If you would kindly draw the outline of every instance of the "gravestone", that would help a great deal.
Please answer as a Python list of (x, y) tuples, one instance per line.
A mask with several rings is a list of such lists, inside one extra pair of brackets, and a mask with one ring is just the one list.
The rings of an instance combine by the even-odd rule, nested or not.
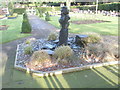
[(61, 8), (61, 16), (59, 20), (60, 26), (61, 24), (61, 29), (59, 35), (59, 46), (62, 45), (67, 45), (68, 37), (68, 32), (69, 20), (70, 18), (68, 14), (69, 14), (69, 11), (66, 6), (62, 7)]

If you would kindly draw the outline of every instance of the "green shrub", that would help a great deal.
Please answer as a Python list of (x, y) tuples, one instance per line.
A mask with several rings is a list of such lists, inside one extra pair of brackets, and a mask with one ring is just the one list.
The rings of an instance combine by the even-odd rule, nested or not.
[[(52, 12), (53, 10), (53, 8), (51, 7), (46, 7), (48, 8), (44, 7), (37, 7), (37, 9), (40, 15), (40, 17), (43, 17), (43, 13), (50, 12), (48, 11)], [(60, 11), (60, 7), (54, 7), (55, 12), (56, 11)]]
[(36, 9), (36, 15), (39, 16), (39, 12), (37, 8)]
[(80, 60), (79, 57), (74, 54), (66, 58), (67, 61), (72, 62), (78, 60)]
[(57, 62), (57, 63), (62, 64), (68, 64), (68, 60), (62, 59), (63, 60), (58, 59)]
[(100, 44), (89, 44), (87, 48), (87, 49), (89, 52), (89, 54), (92, 54), (96, 56), (100, 56), (98, 55), (102, 53), (102, 49), (100, 48), (102, 48)]
[(85, 39), (85, 42), (88, 43), (95, 43), (100, 42), (101, 39), (102, 41), (102, 37), (97, 33), (91, 32), (87, 32), (85, 33), (81, 33), (89, 36), (88, 37), (88, 38)]
[[(103, 4), (99, 4), (98, 6), (98, 10), (104, 10), (108, 11), (112, 10), (119, 11), (120, 9), (119, 4), (120, 6), (120, 3), (106, 3), (108, 4), (105, 3)], [(92, 10), (96, 10), (96, 6), (95, 5), (93, 6), (86, 6), (82, 5), (84, 6), (71, 6), (71, 9), (75, 8), (79, 8), (81, 10), (89, 10), (87, 9)]]
[(50, 21), (50, 16), (48, 12), (46, 13), (45, 14), (45, 19), (46, 21)]
[(63, 59), (64, 59), (72, 55), (73, 54), (73, 50), (68, 46), (61, 46), (56, 48), (53, 56), (56, 58)]
[(30, 26), (29, 22), (26, 12), (23, 16), (22, 31), (22, 33), (30, 33), (32, 29), (31, 28), (31, 24)]
[(120, 3), (111, 3), (107, 4), (102, 4), (98, 5), (98, 10), (104, 10), (108, 11), (112, 10), (119, 11), (120, 9), (119, 4), (120, 6)]
[(54, 7), (55, 9), (55, 11), (60, 11), (61, 9), (61, 7)]
[(46, 62), (46, 61), (50, 61), (50, 56), (47, 54), (48, 53), (42, 50), (39, 51), (35, 51), (31, 57), (31, 61), (37, 63), (38, 64), (42, 64)]
[(57, 34), (55, 33), (50, 33), (48, 37), (48, 41), (51, 40), (56, 40), (57, 38)]
[(38, 11), (42, 13), (46, 13), (48, 11), (52, 11), (52, 8), (50, 7), (38, 7), (38, 9), (37, 7)]
[(32, 54), (33, 53), (32, 48), (31, 46), (28, 46), (24, 48), (24, 54)]
[(27, 9), (23, 8), (14, 8), (13, 10), (13, 14), (14, 13), (22, 14), (26, 12), (24, 11)]

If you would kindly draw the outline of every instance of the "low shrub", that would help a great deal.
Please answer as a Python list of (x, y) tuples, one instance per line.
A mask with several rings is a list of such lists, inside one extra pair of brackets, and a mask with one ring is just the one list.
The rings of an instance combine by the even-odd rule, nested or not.
[(37, 40), (34, 38), (28, 38), (25, 42), (26, 44), (30, 44), (31, 42)]
[(107, 42), (103, 42), (101, 43), (93, 44), (89, 44), (87, 48), (89, 55), (95, 55), (93, 56), (98, 57), (104, 62), (111, 61), (115, 60), (115, 55), (117, 54), (113, 52), (117, 52), (116, 51), (115, 47), (116, 49), (115, 45), (112, 44)]
[(61, 46), (56, 48), (53, 56), (56, 58), (63, 59), (68, 57), (72, 55), (73, 54), (73, 50), (68, 46)]
[(17, 17), (19, 15), (17, 13), (13, 13), (13, 16)]
[(22, 31), (22, 33), (30, 33), (32, 29), (31, 30), (31, 26), (29, 22), (27, 14), (25, 13), (23, 16)]
[(48, 37), (48, 41), (52, 40), (56, 40), (57, 38), (57, 34), (55, 33), (50, 33)]
[(34, 65), (38, 64), (42, 64), (48, 61), (50, 61), (50, 56), (47, 54), (48, 53), (42, 50), (38, 51), (35, 51), (31, 57), (31, 61), (37, 64)]
[[(98, 6), (98, 10), (103, 10), (108, 11), (112, 10), (119, 11), (120, 9), (119, 5), (120, 5), (119, 1), (118, 3), (109, 3), (99, 4)], [(84, 6), (86, 5), (82, 5), (80, 6), (71, 6), (71, 9), (78, 8), (81, 10), (89, 10), (87, 9), (92, 10), (96, 10), (96, 6), (95, 5), (89, 6), (90, 5), (86, 6), (88, 5)]]
[[(48, 8), (44, 7), (39, 7), (35, 8), (37, 9), (39, 13), (39, 17), (43, 17), (43, 14), (47, 12), (52, 12), (53, 10), (53, 8), (51, 7), (46, 7)], [(56, 11), (60, 11), (60, 7), (54, 7), (55, 12)]]
[(59, 58), (57, 61), (57, 63), (58, 63), (63, 65), (64, 63), (64, 65), (67, 64), (68, 64), (68, 60), (64, 59), (60, 60)]
[(73, 62), (77, 60), (80, 60), (79, 57), (74, 54), (73, 54), (65, 59), (68, 60), (66, 61)]
[(23, 8), (14, 8), (13, 11), (13, 13), (21, 14), (25, 13), (25, 10), (27, 9)]
[(24, 54), (32, 54), (33, 53), (32, 48), (31, 46), (28, 46), (24, 48)]
[(45, 19), (46, 21), (50, 21), (50, 16), (48, 12), (46, 13), (45, 14)]
[(119, 11), (120, 9), (119, 4), (120, 6), (120, 3), (110, 3), (106, 4), (99, 4), (98, 6), (98, 10), (104, 10), (108, 11), (112, 10)]
[(81, 33), (89, 36), (88, 37), (88, 38), (85, 39), (85, 42), (88, 43), (96, 43), (101, 41), (102, 39), (102, 37), (97, 33), (89, 32), (85, 32), (87, 33)]
[(39, 12), (37, 8), (36, 9), (36, 15), (39, 16)]
[(43, 17), (43, 14), (40, 10), (39, 15), (39, 17)]
[(112, 51), (115, 57), (120, 58), (120, 55), (118, 45), (114, 45), (114, 50)]

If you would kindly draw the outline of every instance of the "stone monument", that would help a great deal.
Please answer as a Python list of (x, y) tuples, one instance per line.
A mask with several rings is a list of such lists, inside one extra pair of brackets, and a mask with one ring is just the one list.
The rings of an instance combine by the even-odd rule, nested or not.
[(68, 37), (68, 32), (69, 20), (70, 18), (68, 14), (69, 14), (69, 11), (66, 6), (62, 6), (64, 7), (61, 7), (61, 16), (59, 20), (60, 26), (61, 24), (61, 29), (59, 35), (59, 46), (62, 45), (67, 45)]

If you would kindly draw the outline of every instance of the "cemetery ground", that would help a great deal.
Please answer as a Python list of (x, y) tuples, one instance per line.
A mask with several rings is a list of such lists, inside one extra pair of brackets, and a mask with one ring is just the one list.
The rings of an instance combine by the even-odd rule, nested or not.
[[(95, 32), (102, 35), (111, 35), (118, 36), (118, 18), (120, 18), (120, 17), (104, 16), (100, 14), (94, 15), (96, 14), (88, 14), (76, 13), (72, 13), (72, 12), (69, 14), (71, 18), (71, 19), (69, 20), (73, 22), (70, 22), (69, 31), (71, 33), (79, 34), (87, 32)], [(48, 22), (52, 24), (56, 27), (59, 28), (60, 28), (60, 26), (58, 20), (60, 16), (52, 16), (50, 17), (51, 21)], [(73, 23), (76, 21), (77, 22), (79, 21), (80, 24)], [(94, 21), (97, 20), (99, 21)]]
[[(28, 37), (20, 39), (17, 38), (20, 34), (20, 31), (15, 31), (18, 32), (19, 32), (18, 36), (13, 37), (11, 35), (11, 39), (8, 40), (10, 41), (16, 39), (18, 39), (14, 41), (7, 43), (3, 44), (3, 52), (4, 50), (6, 54), (3, 54), (3, 68), (1, 76), (3, 76), (3, 82), (2, 84), (4, 88), (51, 88), (49, 87), (54, 88), (113, 88), (113, 87), (117, 88), (118, 86), (118, 81), (119, 77), (118, 76), (120, 73), (119, 71), (118, 73), (118, 65), (107, 66), (93, 69), (89, 70), (85, 70), (78, 72), (71, 73), (54, 76), (42, 78), (36, 77), (34, 77), (29, 74), (18, 71), (14, 69), (14, 64), (16, 49), (17, 44), (27, 38)], [(96, 32), (103, 35), (115, 35), (117, 38), (117, 32), (118, 28), (116, 20), (119, 20), (115, 17), (111, 17), (111, 20), (109, 17), (105, 20), (111, 22), (97, 23), (93, 24), (89, 24), (85, 25), (85, 24), (80, 25), (72, 24), (70, 26), (70, 32), (79, 34), (82, 32)], [(36, 34), (35, 32), (40, 32), (42, 33), (41, 35), (45, 33), (43, 33), (44, 30), (46, 34), (47, 33), (46, 37), (48, 34), (49, 31), (45, 30), (49, 28), (49, 27), (44, 25), (43, 26), (45, 27), (39, 27), (40, 24), (39, 23), (42, 20), (35, 19), (35, 17), (32, 18), (32, 19), (38, 22), (38, 23), (34, 23), (34, 22), (32, 23), (33, 27), (32, 28), (34, 29), (33, 36), (38, 38), (40, 33)], [(52, 21), (49, 22), (53, 24), (59, 28), (58, 17), (51, 17)], [(4, 34), (3, 33), (1, 34), (7, 37), (8, 35), (8, 38), (10, 34), (13, 34), (12, 29), (11, 32)], [(43, 28), (38, 30), (40, 31), (36, 31), (39, 29), (37, 28)], [(47, 23), (43, 21), (41, 22), (43, 23)], [(53, 29), (53, 26), (50, 26), (50, 29), (52, 27)], [(4, 42), (8, 42), (9, 41), (4, 41)], [(43, 36), (40, 38), (44, 37), (44, 35)], [(33, 21), (31, 20), (30, 20), (31, 22)], [(15, 25), (17, 26), (17, 24)], [(17, 28), (19, 27), (15, 27)], [(13, 33), (15, 34), (17, 33)], [(26, 34), (24, 35), (26, 36)], [(73, 19), (74, 21), (74, 18)], [(76, 18), (75, 19), (76, 21)]]
[(6, 43), (20, 38), (25, 37), (31, 35), (29, 34), (21, 34), (21, 30), (23, 18), (23, 15), (19, 15), (16, 19), (6, 19), (0, 20), (0, 25), (6, 25), (9, 27), (5, 30), (0, 30), (0, 35), (3, 37), (0, 37), (0, 43)]

